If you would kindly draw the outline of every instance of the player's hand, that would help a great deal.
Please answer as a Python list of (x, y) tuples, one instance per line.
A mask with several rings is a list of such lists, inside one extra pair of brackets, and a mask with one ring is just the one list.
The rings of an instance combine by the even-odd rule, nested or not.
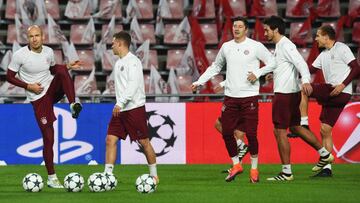
[(119, 117), (120, 115), (120, 107), (117, 105), (115, 105), (113, 109), (113, 116), (115, 117)]
[(252, 83), (256, 82), (257, 78), (254, 73), (250, 72), (248, 72), (247, 79), (248, 81)]
[(336, 96), (340, 94), (344, 89), (346, 87), (342, 82), (341, 84), (334, 86), (334, 90), (330, 93), (330, 96)]
[(36, 94), (40, 94), (44, 89), (41, 85), (40, 83), (35, 83), (33, 84), (28, 84), (27, 86), (27, 90), (28, 90), (35, 93)]
[(191, 88), (194, 94), (195, 92), (196, 94), (197, 88), (198, 90), (199, 85), (193, 84), (192, 83)]
[(78, 69), (83, 65), (85, 64), (81, 61), (77, 60), (77, 61), (70, 62), (67, 64), (67, 68), (70, 70), (74, 69)]
[(312, 85), (311, 87), (310, 83), (305, 83), (303, 84), (302, 85), (302, 90), (306, 96), (310, 96), (313, 90)]
[(273, 80), (273, 74), (269, 73), (271, 74), (267, 74), (265, 77), (265, 80), (268, 82), (272, 82)]

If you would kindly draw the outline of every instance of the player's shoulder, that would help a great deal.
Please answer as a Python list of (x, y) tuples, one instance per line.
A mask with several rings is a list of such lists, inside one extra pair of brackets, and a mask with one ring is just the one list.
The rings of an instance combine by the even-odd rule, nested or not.
[(43, 51), (46, 53), (53, 53), (53, 49), (45, 45), (43, 45)]
[(24, 58), (22, 57), (26, 56), (27, 52), (28, 54), (30, 50), (29, 50), (28, 46), (23, 46), (25, 47), (22, 47), (13, 53), (12, 59), (13, 58)]
[(350, 49), (349, 46), (342, 42), (337, 42), (333, 45), (337, 48), (336, 49), (344, 50), (345, 49)]
[(234, 44), (235, 44), (235, 43), (234, 39), (227, 41), (223, 43), (221, 47), (223, 48), (224, 47), (228, 47)]

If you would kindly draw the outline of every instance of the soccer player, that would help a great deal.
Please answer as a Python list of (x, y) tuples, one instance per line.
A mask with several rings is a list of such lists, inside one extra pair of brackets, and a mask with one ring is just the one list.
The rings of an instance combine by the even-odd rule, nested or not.
[(8, 67), (7, 76), (7, 81), (26, 90), (26, 97), (32, 104), (37, 122), (42, 134), (44, 147), (43, 148), (43, 155), (48, 175), (47, 186), (53, 188), (63, 188), (57, 177), (54, 169), (53, 158), (54, 130), (53, 123), (56, 119), (53, 110), (53, 105), (63, 98), (65, 93), (70, 103), (70, 108), (73, 118), (77, 118), (82, 108), (81, 104), (75, 101), (75, 92), (73, 82), (67, 70), (79, 68), (81, 64), (78, 60), (67, 65), (55, 65), (54, 53), (51, 48), (43, 45), (44, 34), (39, 26), (33, 25), (28, 28), (27, 33), (29, 44), (15, 52)]
[(259, 77), (272, 71), (274, 83), (274, 96), (272, 110), (272, 116), (274, 127), (274, 131), (282, 164), (282, 172), (276, 176), (266, 179), (270, 181), (289, 181), (293, 179), (290, 161), (290, 146), (287, 135), (287, 129), (290, 128), (291, 132), (296, 133), (308, 144), (318, 151), (320, 158), (318, 165), (314, 167), (322, 166), (333, 161), (334, 157), (321, 145), (313, 133), (300, 125), (300, 113), (299, 106), (301, 98), (300, 88), (298, 84), (299, 72), (302, 77), (302, 90), (307, 96), (312, 92), (312, 88), (310, 84), (310, 74), (307, 65), (303, 58), (297, 50), (296, 45), (285, 36), (285, 23), (282, 18), (276, 16), (272, 16), (264, 21), (265, 36), (270, 41), (276, 43), (275, 54), (275, 64), (268, 65), (249, 74), (248, 80), (252, 82), (256, 81)]
[(159, 180), (157, 173), (156, 162), (156, 156), (153, 148), (149, 140), (149, 135), (145, 107), (145, 94), (142, 63), (136, 56), (129, 51), (129, 47), (131, 43), (131, 37), (126, 31), (122, 31), (113, 35), (112, 47), (113, 53), (119, 57), (114, 66), (114, 75), (116, 98), (116, 103), (113, 109), (112, 116), (108, 126), (106, 141), (106, 158), (105, 171), (112, 174), (117, 153), (117, 143), (121, 137), (121, 139), (126, 139), (128, 133), (131, 140), (140, 143), (143, 148), (148, 164), (150, 172), (150, 175), (154, 177), (158, 184)]
[(221, 119), (222, 125), (222, 134), (228, 153), (231, 158), (233, 165), (228, 174), (225, 180), (229, 182), (235, 179), (237, 175), (243, 172), (242, 164), (240, 164), (234, 132), (237, 126), (243, 126), (240, 130), (246, 134), (248, 140), (251, 163), (252, 167), (250, 171), (250, 180), (253, 184), (259, 181), (259, 175), (257, 167), (258, 161), (258, 143), (257, 136), (258, 114), (259, 81), (250, 82), (246, 80), (249, 71), (253, 71), (260, 68), (260, 60), (266, 64), (275, 63), (271, 54), (265, 46), (259, 42), (246, 37), (248, 30), (248, 23), (246, 19), (242, 17), (233, 18), (233, 33), (234, 39), (223, 44), (219, 51), (214, 63), (202, 74), (198, 80), (191, 85), (194, 92), (199, 86), (204, 84), (215, 75), (219, 73), (224, 65), (226, 64), (225, 98), (223, 103)]
[[(331, 152), (333, 148), (332, 133), (332, 129), (346, 104), (350, 101), (352, 93), (352, 86), (351, 81), (359, 76), (360, 69), (356, 59), (348, 46), (341, 42), (337, 42), (335, 39), (336, 34), (334, 29), (330, 25), (326, 25), (319, 28), (317, 31), (315, 40), (317, 41), (319, 47), (325, 48), (315, 60), (310, 68), (311, 72), (314, 72), (321, 69), (326, 83), (320, 84), (312, 84), (313, 92), (310, 96), (315, 98), (322, 107), (320, 116), (321, 126), (320, 132), (323, 144), (326, 149)], [(320, 172), (313, 177), (332, 177), (332, 172), (331, 165), (327, 164), (321, 171), (322, 165), (313, 169), (314, 172), (318, 171)]]

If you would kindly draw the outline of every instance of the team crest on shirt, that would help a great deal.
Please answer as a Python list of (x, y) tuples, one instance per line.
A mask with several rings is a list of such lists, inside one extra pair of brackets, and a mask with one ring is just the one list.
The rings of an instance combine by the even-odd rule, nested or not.
[(250, 53), (249, 50), (245, 50), (244, 53), (246, 55), (248, 55)]
[(46, 117), (41, 117), (41, 119), (40, 120), (43, 125), (47, 124), (47, 120)]

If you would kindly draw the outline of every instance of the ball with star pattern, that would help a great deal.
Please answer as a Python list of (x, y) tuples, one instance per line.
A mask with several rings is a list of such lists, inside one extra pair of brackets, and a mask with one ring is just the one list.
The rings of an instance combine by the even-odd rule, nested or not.
[(116, 187), (118, 182), (117, 179), (113, 173), (105, 172), (104, 175), (105, 176), (107, 180), (106, 191), (114, 190)]
[(25, 191), (30, 192), (40, 192), (43, 188), (44, 185), (42, 177), (38, 174), (36, 173), (28, 173), (23, 179), (23, 187)]
[(91, 192), (102, 192), (106, 191), (107, 179), (103, 173), (102, 173), (96, 172), (98, 173), (93, 173), (88, 179), (88, 186)]
[(157, 185), (156, 181), (154, 177), (149, 175), (150, 174), (143, 174), (137, 178), (135, 183), (136, 189), (139, 193), (152, 193), (156, 191)]
[(81, 192), (84, 186), (84, 179), (79, 173), (73, 172), (69, 174), (64, 178), (64, 186), (66, 191), (71, 192)]

